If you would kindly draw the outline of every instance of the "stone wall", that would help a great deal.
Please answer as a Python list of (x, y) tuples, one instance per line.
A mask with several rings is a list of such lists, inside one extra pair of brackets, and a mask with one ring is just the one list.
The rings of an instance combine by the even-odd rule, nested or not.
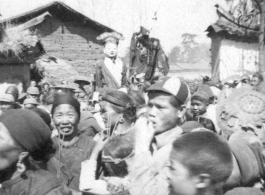
[(101, 59), (103, 58), (103, 49), (101, 45), (97, 42), (96, 37), (104, 31), (97, 30), (92, 27), (85, 26), (79, 23), (69, 22), (63, 22), (58, 20), (53, 17), (51, 17), (40, 24), (35, 26), (33, 30), (38, 30), (39, 35), (41, 36), (41, 40), (48, 55), (66, 60), (67, 63), (71, 64), (78, 73), (91, 79), (92, 79), (91, 73), (93, 73), (95, 64)]

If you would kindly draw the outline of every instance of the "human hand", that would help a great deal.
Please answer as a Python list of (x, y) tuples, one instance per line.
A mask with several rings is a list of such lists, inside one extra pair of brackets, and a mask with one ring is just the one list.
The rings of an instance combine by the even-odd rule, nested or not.
[(122, 183), (122, 178), (114, 177), (105, 177), (104, 179), (107, 183), (107, 190), (112, 194), (114, 194), (120, 192), (124, 190), (123, 181)]
[(136, 121), (135, 126), (135, 154), (147, 151), (149, 151), (149, 148), (152, 141), (154, 137), (155, 131), (153, 127), (153, 123), (146, 117), (144, 116), (142, 116)]
[(92, 151), (90, 159), (98, 160), (97, 159), (99, 154), (103, 149), (106, 143), (108, 142), (109, 138), (102, 132), (101, 131), (98, 135), (96, 144), (95, 145)]

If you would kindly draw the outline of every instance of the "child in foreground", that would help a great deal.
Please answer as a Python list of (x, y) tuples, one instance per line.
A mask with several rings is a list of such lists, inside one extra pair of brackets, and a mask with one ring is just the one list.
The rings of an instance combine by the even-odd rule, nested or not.
[(222, 194), (222, 188), (223, 184), (231, 174), (233, 165), (232, 162), (232, 154), (228, 144), (217, 135), (208, 131), (201, 131), (199, 132), (192, 132), (184, 135), (174, 141), (170, 157), (170, 179), (171, 194), (178, 195), (209, 195)]

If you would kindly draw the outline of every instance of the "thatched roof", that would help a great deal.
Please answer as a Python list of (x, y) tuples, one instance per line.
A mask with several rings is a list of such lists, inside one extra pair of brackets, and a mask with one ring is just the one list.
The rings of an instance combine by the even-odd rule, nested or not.
[(36, 33), (32, 32), (28, 30), (23, 30), (25, 31), (11, 31), (3, 36), (2, 41), (0, 44), (0, 64), (30, 63), (34, 61), (40, 56), (44, 54), (45, 52), (39, 38)]
[(208, 32), (207, 36), (211, 38), (213, 38), (220, 37), (225, 39), (243, 42), (252, 43), (258, 43), (259, 28), (257, 24), (255, 24), (248, 26), (238, 22), (226, 12), (217, 5), (217, 13), (219, 17), (219, 19), (213, 24), (209, 26), (206, 30)]
[(54, 85), (60, 84), (61, 80), (66, 80), (70, 82), (68, 83), (73, 83), (75, 79), (79, 76), (78, 72), (69, 64), (65, 61), (59, 58), (55, 58), (44, 55), (36, 61), (33, 65), (34, 67), (35, 65), (40, 74), (44, 77), (45, 81)]
[(57, 1), (56, 1), (43, 6), (42, 6), (30, 11), (10, 18), (2, 20), (0, 20), (0, 26), (6, 27), (10, 24), (15, 25), (22, 24), (43, 14), (47, 12), (48, 12), (53, 16), (65, 22), (74, 22), (72, 21), (79, 23), (83, 26), (86, 26), (101, 30), (102, 31), (110, 32), (114, 31), (117, 32), (117, 31), (97, 22), (84, 15), (65, 4), (61, 2)]

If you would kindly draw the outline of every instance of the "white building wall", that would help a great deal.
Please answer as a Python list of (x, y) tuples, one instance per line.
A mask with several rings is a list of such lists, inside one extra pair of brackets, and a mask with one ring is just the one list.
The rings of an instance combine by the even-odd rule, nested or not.
[(237, 42), (228, 40), (223, 40), (221, 44), (220, 51), (220, 66), (219, 64), (220, 72), (220, 77), (221, 81), (232, 75), (238, 75), (242, 76), (244, 74), (253, 74), (253, 73), (258, 71), (258, 61), (259, 57), (258, 50), (258, 44)]

